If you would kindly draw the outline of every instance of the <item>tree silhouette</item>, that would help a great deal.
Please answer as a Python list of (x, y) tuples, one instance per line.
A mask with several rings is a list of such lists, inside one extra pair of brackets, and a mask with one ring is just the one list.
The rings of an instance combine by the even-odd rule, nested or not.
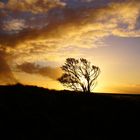
[(64, 72), (63, 74), (58, 80), (65, 86), (76, 91), (81, 91), (85, 92), (90, 93), (96, 85), (96, 80), (100, 73), (100, 68), (94, 65), (91, 65), (91, 63), (85, 59), (83, 58), (79, 59), (71, 58), (67, 58), (65, 63), (61, 68)]

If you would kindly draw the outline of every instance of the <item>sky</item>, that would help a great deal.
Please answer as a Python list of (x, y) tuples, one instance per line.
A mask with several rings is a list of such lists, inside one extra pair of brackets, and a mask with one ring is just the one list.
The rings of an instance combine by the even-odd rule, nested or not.
[(30, 85), (35, 85), (51, 89), (61, 90), (65, 88), (57, 80), (62, 74), (61, 66), (62, 66), (68, 57), (77, 59), (81, 58), (85, 58), (101, 69), (101, 73), (98, 79), (98, 83), (94, 90), (96, 92), (121, 93), (140, 93), (140, 62), (139, 64), (140, 56), (140, 0), (0, 0), (0, 84), (3, 85), (19, 83)]

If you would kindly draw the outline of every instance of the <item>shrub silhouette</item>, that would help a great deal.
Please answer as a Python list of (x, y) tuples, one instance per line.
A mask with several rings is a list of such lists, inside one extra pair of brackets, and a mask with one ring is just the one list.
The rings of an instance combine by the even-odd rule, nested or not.
[(82, 91), (88, 93), (90, 93), (96, 85), (96, 80), (100, 73), (100, 68), (94, 65), (91, 65), (91, 63), (85, 59), (83, 58), (79, 59), (71, 58), (67, 58), (65, 63), (61, 68), (64, 72), (62, 76), (58, 79), (63, 85), (69, 88), (74, 90), (75, 91)]

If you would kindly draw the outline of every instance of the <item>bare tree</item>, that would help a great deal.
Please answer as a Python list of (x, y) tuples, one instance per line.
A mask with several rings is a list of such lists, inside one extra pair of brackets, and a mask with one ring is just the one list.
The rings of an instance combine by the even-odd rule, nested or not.
[(79, 59), (71, 58), (67, 58), (65, 64), (61, 67), (64, 72), (63, 74), (58, 80), (65, 86), (76, 91), (81, 91), (85, 92), (90, 93), (96, 85), (96, 80), (100, 73), (100, 68), (96, 66), (92, 65), (91, 64), (90, 62), (83, 58)]

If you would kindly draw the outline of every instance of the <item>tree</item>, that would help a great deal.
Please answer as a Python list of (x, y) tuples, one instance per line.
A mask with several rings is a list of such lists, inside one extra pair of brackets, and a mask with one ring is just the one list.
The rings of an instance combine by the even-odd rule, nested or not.
[(64, 64), (61, 68), (64, 72), (63, 74), (58, 80), (65, 86), (76, 91), (81, 91), (85, 92), (90, 93), (96, 85), (96, 80), (100, 73), (100, 68), (94, 65), (91, 65), (91, 63), (85, 59), (83, 58), (79, 59), (71, 58), (67, 58), (65, 63)]

